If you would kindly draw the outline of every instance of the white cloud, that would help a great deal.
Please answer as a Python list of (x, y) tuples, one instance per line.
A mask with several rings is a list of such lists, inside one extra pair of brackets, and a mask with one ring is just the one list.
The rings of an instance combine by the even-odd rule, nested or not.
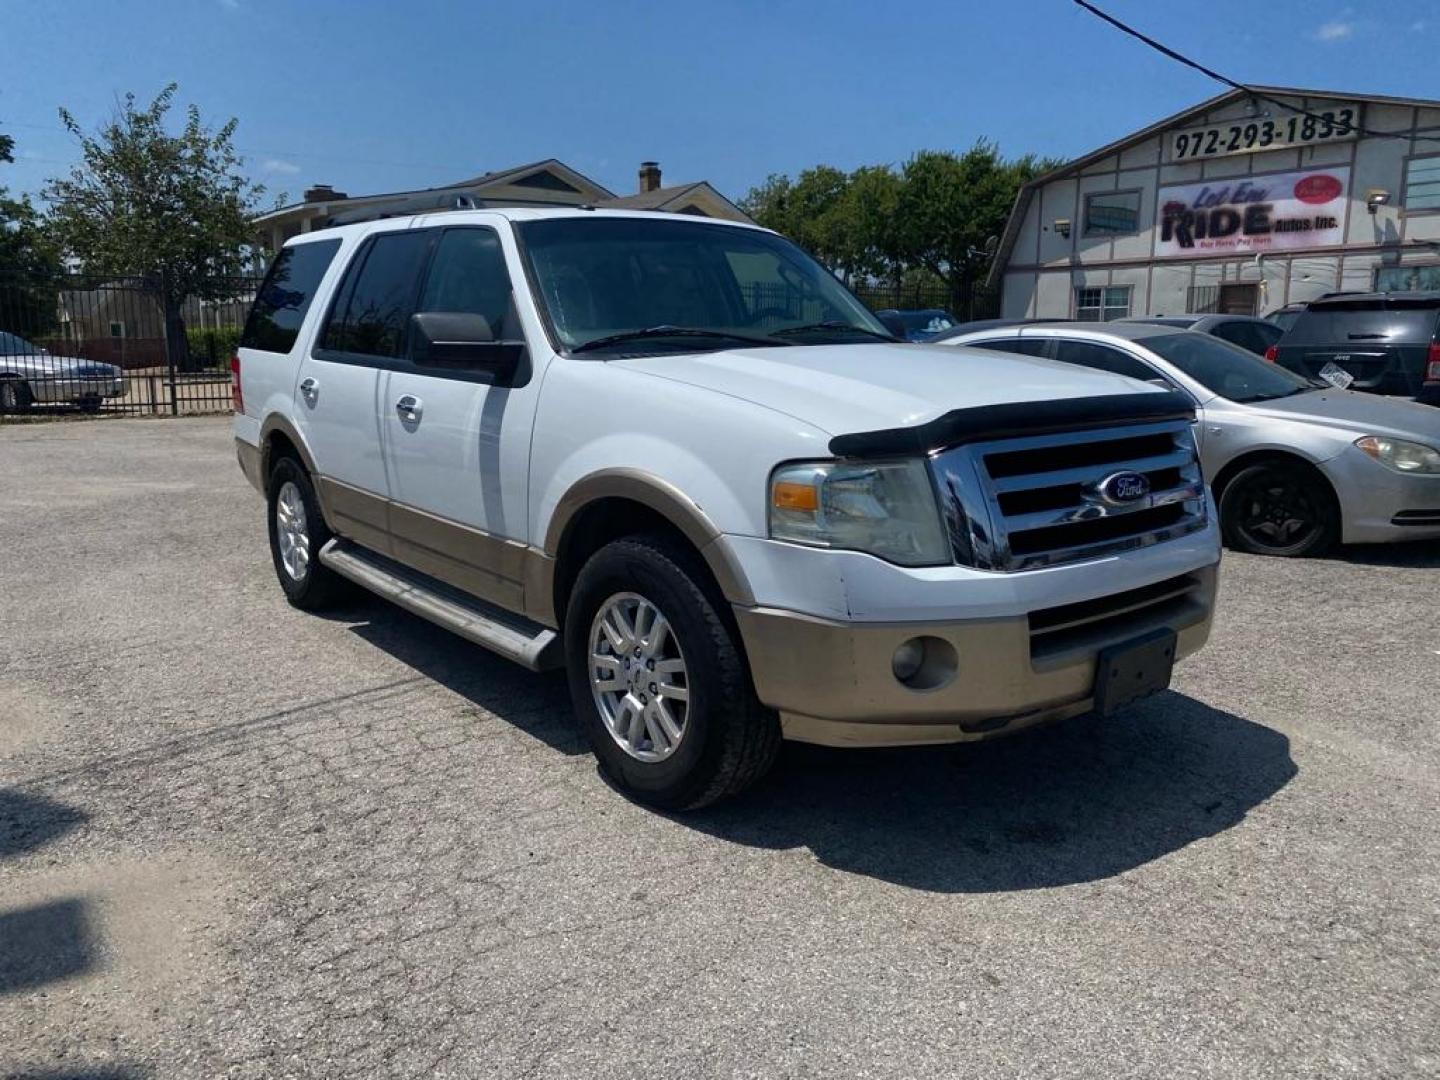
[(1318, 40), (1324, 42), (1333, 42), (1347, 39), (1352, 36), (1355, 26), (1353, 22), (1338, 19), (1328, 21), (1320, 25), (1313, 36)]
[(1411, 32), (1416, 33), (1424, 32), (1427, 28), (1428, 24), (1426, 20), (1422, 19), (1413, 22), (1409, 28)]
[(239, 10), (241, 6), (239, 0), (218, 0), (218, 2), (221, 7), (232, 11)]
[(268, 173), (287, 175), (298, 174), (301, 170), (299, 166), (283, 160), (272, 158), (264, 161), (261, 166), (264, 171)]

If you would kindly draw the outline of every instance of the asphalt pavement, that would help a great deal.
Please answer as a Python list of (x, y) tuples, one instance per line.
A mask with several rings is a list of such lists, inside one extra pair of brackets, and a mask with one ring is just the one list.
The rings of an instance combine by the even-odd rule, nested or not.
[(573, 730), (562, 680), (531, 675), (379, 601), (363, 599), (327, 618), (288, 608), (272, 575), (260, 502), (239, 474), (225, 418), (0, 425), (0, 1076), (109, 1080), (235, 1077), (955, 1077), (1372, 1078), (1440, 1076), (1440, 546), (1348, 550), (1326, 560), (1284, 561), (1226, 555), (1213, 643), (1178, 669), (1174, 690), (1109, 723), (1076, 722), (981, 745), (936, 750), (847, 752), (793, 746), (755, 794), (700, 814), (667, 817), (630, 804), (604, 784)]

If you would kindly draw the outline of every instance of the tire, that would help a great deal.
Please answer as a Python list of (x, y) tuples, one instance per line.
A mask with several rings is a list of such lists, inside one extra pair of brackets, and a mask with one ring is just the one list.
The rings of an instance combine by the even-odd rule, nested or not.
[(1219, 505), (1222, 531), (1225, 541), (1234, 550), (1256, 554), (1287, 557), (1319, 556), (1334, 547), (1340, 537), (1340, 517), (1335, 498), (1326, 481), (1307, 465), (1272, 460), (1248, 466), (1235, 475), (1223, 488)]
[[(661, 534), (615, 540), (595, 553), (581, 569), (567, 605), (564, 635), (568, 677), (576, 715), (605, 774), (626, 794), (640, 802), (668, 810), (696, 809), (737, 793), (759, 780), (773, 764), (782, 742), (778, 717), (759, 703), (725, 603), (693, 551)], [(620, 623), (610, 619), (610, 634), (602, 625), (617, 608), (629, 616), (634, 635), (618, 644), (613, 632)], [(645, 634), (644, 603), (668, 623), (668, 633), (657, 633), (653, 617)], [(608, 674), (622, 692), (604, 693), (592, 683), (592, 675)], [(646, 696), (640, 722), (631, 724), (638, 711), (627, 706)], [(626, 740), (642, 724), (636, 739)]]
[(96, 414), (100, 412), (103, 404), (103, 399), (95, 397), (78, 398), (75, 404), (81, 411), (88, 414)]
[(33, 402), (33, 394), (26, 381), (16, 378), (2, 378), (0, 382), (0, 414), (18, 414), (28, 411)]
[(319, 562), (318, 553), (333, 536), (326, 525), (310, 478), (298, 461), (288, 456), (279, 459), (272, 468), (267, 487), (267, 518), (272, 560), (282, 589), (292, 605), (305, 611), (317, 611), (334, 605), (348, 590), (349, 583)]

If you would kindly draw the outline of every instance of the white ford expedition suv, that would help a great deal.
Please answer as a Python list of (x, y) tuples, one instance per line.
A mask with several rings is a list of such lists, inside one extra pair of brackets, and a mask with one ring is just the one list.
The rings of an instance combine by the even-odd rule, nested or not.
[(665, 214), (517, 208), (438, 213), (348, 225), (294, 238), (278, 255), (258, 296), (234, 364), (235, 432), (241, 468), (266, 498), (274, 568), (296, 607), (318, 609), (352, 582), (532, 669), (566, 667), (577, 714), (605, 771), (633, 797), (667, 808), (695, 807), (737, 791), (763, 774), (784, 738), (841, 746), (943, 743), (984, 738), (1093, 710), (1104, 714), (1168, 685), (1174, 660), (1201, 647), (1210, 629), (1220, 545), (1195, 455), (1188, 398), (1142, 382), (1023, 356), (899, 343), (838, 281), (787, 240), (758, 228)]

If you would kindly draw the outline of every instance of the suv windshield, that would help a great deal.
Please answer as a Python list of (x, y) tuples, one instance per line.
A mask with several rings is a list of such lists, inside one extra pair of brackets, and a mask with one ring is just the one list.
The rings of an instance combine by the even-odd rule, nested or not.
[(799, 345), (892, 338), (881, 323), (830, 274), (792, 243), (766, 231), (674, 219), (584, 217), (525, 222), (518, 226), (524, 254), (545, 317), (565, 349), (589, 346), (592, 352), (636, 352), (713, 350), (750, 345)]
[(35, 355), (45, 355), (45, 350), (14, 334), (8, 332), (0, 331), (0, 355), (12, 356)]
[(1139, 343), (1218, 395), (1239, 403), (1258, 402), (1292, 395), (1317, 388), (1317, 384), (1274, 364), (1263, 361), (1244, 349), (1206, 334), (1187, 332), (1143, 338)]
[(1285, 344), (1344, 344), (1365, 342), (1427, 344), (1434, 340), (1440, 308), (1440, 295), (1433, 298), (1372, 298), (1314, 303), (1301, 313), (1287, 333)]

